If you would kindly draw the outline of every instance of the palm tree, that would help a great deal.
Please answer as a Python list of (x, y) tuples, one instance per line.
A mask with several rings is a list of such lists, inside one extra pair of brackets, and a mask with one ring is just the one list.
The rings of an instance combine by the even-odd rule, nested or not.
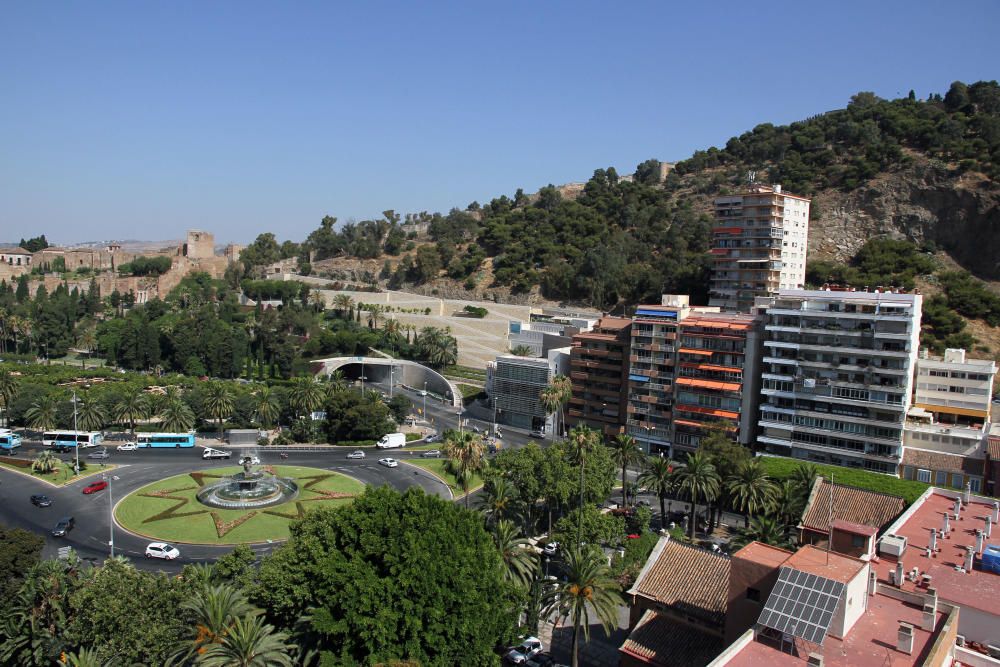
[(536, 554), (531, 550), (529, 541), (521, 535), (513, 521), (502, 519), (497, 522), (492, 535), (493, 541), (500, 554), (505, 566), (504, 576), (507, 581), (516, 581), (524, 587), (529, 582), (536, 568)]
[(610, 446), (612, 459), (622, 470), (622, 496), (623, 500), (622, 507), (627, 507), (627, 484), (626, 473), (628, 465), (637, 464), (642, 461), (643, 457), (642, 451), (635, 438), (630, 435), (624, 433), (620, 433), (615, 437)]
[(253, 395), (253, 412), (258, 422), (264, 429), (268, 429), (273, 422), (278, 418), (280, 411), (277, 398), (269, 386), (264, 385), (257, 390)]
[(332, 303), (339, 316), (346, 319), (353, 308), (354, 304), (353, 300), (349, 295), (341, 293), (334, 296)]
[(490, 479), (485, 483), (482, 495), (479, 501), (479, 508), (486, 519), (487, 526), (513, 518), (517, 513), (519, 502), (517, 495), (517, 490), (511, 482), (504, 477), (497, 476)]
[(380, 304), (367, 304), (366, 307), (369, 313), (369, 327), (377, 330), (378, 326), (379, 320), (382, 319), (386, 309)]
[(578, 541), (582, 540), (583, 511), (584, 501), (585, 467), (588, 453), (600, 442), (600, 434), (585, 425), (577, 425), (570, 431), (569, 441), (575, 462), (580, 468), (580, 491)]
[(11, 403), (17, 395), (19, 390), (19, 383), (16, 377), (6, 370), (0, 370), (0, 406), (2, 406), (5, 420), (5, 426), (9, 426), (9, 407)]
[(205, 647), (220, 642), (238, 618), (256, 611), (239, 589), (227, 584), (204, 587), (190, 598), (181, 603), (180, 608), (194, 618), (193, 627), (196, 637), (184, 641), (178, 648), (177, 655), (190, 657), (205, 652)]
[(348, 386), (347, 380), (342, 371), (338, 369), (330, 373), (327, 377), (327, 384), (326, 391), (327, 397), (331, 397), (346, 390)]
[(290, 654), (296, 649), (296, 645), (285, 643), (289, 636), (283, 632), (276, 632), (273, 626), (266, 623), (260, 615), (255, 614), (236, 618), (218, 642), (208, 646), (199, 658), (197, 664), (206, 667), (292, 667), (294, 663)]
[(558, 420), (555, 428), (558, 437), (562, 437), (565, 426), (563, 413), (565, 406), (569, 401), (572, 396), (572, 385), (571, 381), (568, 377), (561, 375), (556, 375), (550, 382), (547, 388), (541, 391), (540, 397), (543, 405), (549, 415), (558, 412)]
[(785, 548), (792, 546), (785, 526), (780, 523), (775, 517), (761, 516), (753, 516), (746, 527), (739, 530), (736, 538), (733, 542), (733, 548), (740, 548), (753, 541), (757, 541), (774, 546)]
[(531, 347), (526, 345), (521, 344), (515, 346), (510, 349), (510, 354), (521, 357), (529, 357), (533, 356), (533, 352)]
[(164, 431), (171, 432), (187, 432), (192, 428), (195, 422), (195, 417), (190, 407), (182, 399), (177, 398), (166, 400), (160, 411), (159, 418), (161, 427)]
[(597, 618), (608, 635), (617, 625), (618, 606), (623, 602), (620, 585), (613, 579), (605, 556), (592, 545), (582, 546), (575, 545), (567, 548), (566, 555), (567, 580), (560, 583), (545, 594), (543, 615), (548, 616), (553, 613), (564, 619), (570, 618), (573, 628), (571, 667), (579, 667), (579, 635), (582, 627), (585, 642), (589, 641), (589, 627), (591, 623), (591, 613), (596, 614)]
[(456, 475), (464, 490), (466, 508), (469, 509), (469, 492), (473, 474), (483, 468), (485, 447), (481, 438), (478, 434), (467, 431), (452, 431), (447, 432), (445, 440), (445, 453), (457, 468)]
[(150, 413), (150, 402), (146, 394), (137, 387), (129, 386), (121, 393), (114, 405), (114, 417), (118, 422), (128, 423), (132, 434), (134, 437), (136, 422), (147, 417)]
[(694, 539), (697, 505), (699, 501), (703, 500), (707, 503), (715, 499), (719, 495), (721, 481), (714, 465), (710, 463), (707, 455), (701, 452), (695, 452), (690, 454), (686, 463), (676, 473), (678, 491), (684, 494), (692, 503), (692, 511), (689, 517), (689, 525), (690, 539)]
[(803, 493), (808, 494), (811, 490), (814, 482), (819, 473), (817, 466), (811, 463), (804, 462), (798, 465), (796, 469), (790, 474), (790, 479), (801, 489)]
[(735, 507), (745, 515), (745, 526), (749, 526), (750, 515), (765, 513), (772, 507), (777, 490), (776, 486), (764, 470), (759, 459), (751, 459), (742, 464), (735, 475), (730, 476), (726, 484)]
[(103, 429), (108, 420), (104, 409), (97, 400), (90, 397), (89, 392), (83, 394), (78, 402), (77, 409), (77, 423), (83, 430), (90, 431), (97, 431)]
[(288, 402), (296, 417), (307, 415), (316, 410), (322, 403), (324, 396), (323, 387), (310, 377), (300, 377), (293, 380), (288, 395)]
[(25, 417), (29, 426), (34, 429), (41, 431), (49, 430), (55, 427), (56, 423), (57, 409), (57, 404), (53, 397), (49, 396), (43, 396), (29, 407), (25, 413)]
[[(86, 352), (88, 357), (92, 354), (93, 350), (97, 345), (96, 332), (96, 324), (89, 318), (79, 324), (76, 343)], [(82, 368), (86, 370), (86, 356), (82, 363)]]
[(660, 506), (661, 528), (666, 526), (665, 498), (673, 492), (675, 484), (674, 473), (675, 462), (659, 457), (648, 457), (643, 471), (637, 480), (638, 485), (657, 495)]
[(206, 387), (206, 393), (204, 401), (204, 406), (210, 417), (215, 418), (218, 424), (220, 441), (223, 437), (222, 426), (223, 420), (232, 414), (234, 409), (234, 403), (232, 391), (228, 384), (216, 381), (211, 381)]
[(774, 515), (780, 520), (782, 524), (787, 526), (796, 524), (796, 518), (801, 516), (807, 500), (808, 494), (803, 492), (800, 486), (790, 479), (784, 479), (777, 486), (773, 507)]
[(430, 365), (438, 368), (456, 364), (458, 352), (456, 339), (450, 335), (450, 329), (443, 330), (433, 327), (424, 327), (417, 337), (416, 342), (418, 350), (423, 359)]
[(39, 474), (48, 474), (54, 471), (59, 467), (61, 461), (51, 450), (43, 450), (32, 462), (31, 467), (32, 471)]

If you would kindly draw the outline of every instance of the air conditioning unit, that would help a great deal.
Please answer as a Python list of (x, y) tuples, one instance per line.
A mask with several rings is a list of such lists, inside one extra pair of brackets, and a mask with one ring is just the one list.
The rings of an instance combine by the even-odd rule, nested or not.
[(882, 537), (879, 542), (879, 546), (878, 550), (880, 555), (889, 555), (900, 558), (905, 551), (907, 544), (907, 538), (904, 536), (900, 536), (893, 534), (889, 534)]

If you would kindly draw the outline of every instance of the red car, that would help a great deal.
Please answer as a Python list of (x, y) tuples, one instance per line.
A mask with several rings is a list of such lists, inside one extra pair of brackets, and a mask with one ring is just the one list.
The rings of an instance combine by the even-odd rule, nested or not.
[(98, 481), (92, 483), (83, 488), (82, 494), (91, 494), (104, 489), (108, 487), (107, 481)]

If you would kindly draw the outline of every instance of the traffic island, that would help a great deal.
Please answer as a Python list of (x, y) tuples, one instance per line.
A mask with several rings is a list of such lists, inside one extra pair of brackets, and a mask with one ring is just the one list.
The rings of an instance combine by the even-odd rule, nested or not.
[(242, 468), (233, 466), (206, 471), (200, 470), (164, 479), (134, 491), (117, 504), (114, 514), (117, 524), (130, 532), (153, 539), (171, 542), (224, 545), (286, 540), (289, 535), (289, 524), (317, 507), (335, 507), (350, 503), (353, 497), (361, 493), (365, 486), (362, 482), (342, 474), (322, 469), (296, 466), (262, 466), (260, 470), (281, 479), (290, 481), (298, 489), (287, 502), (232, 508), (203, 503), (198, 497), (204, 490), (217, 486), (241, 474)]

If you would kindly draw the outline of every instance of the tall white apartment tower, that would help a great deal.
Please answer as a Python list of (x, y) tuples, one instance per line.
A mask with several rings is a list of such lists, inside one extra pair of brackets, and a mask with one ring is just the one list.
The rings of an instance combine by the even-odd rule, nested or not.
[(767, 307), (765, 322), (759, 444), (774, 454), (896, 475), (903, 452), (905, 419), (910, 406), (914, 371), (918, 356), (922, 295), (909, 293), (814, 290), (780, 290)]
[(782, 192), (781, 186), (752, 185), (745, 192), (715, 199), (712, 249), (713, 261), (710, 305), (733, 311), (749, 312), (757, 296), (772, 296), (782, 289), (800, 289), (804, 287), (809, 224), (810, 199)]

